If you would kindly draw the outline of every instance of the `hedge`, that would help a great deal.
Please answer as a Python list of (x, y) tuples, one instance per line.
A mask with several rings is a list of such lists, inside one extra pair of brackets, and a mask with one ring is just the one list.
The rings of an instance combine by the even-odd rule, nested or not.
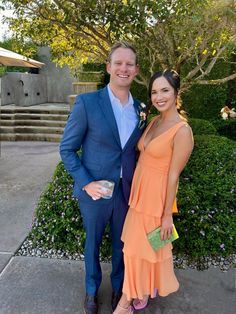
[[(229, 87), (227, 83), (226, 84), (216, 85), (194, 85), (182, 95), (183, 105), (184, 109), (186, 110), (191, 118), (197, 118), (201, 119), (210, 120), (217, 118), (219, 115), (221, 108), (227, 105), (230, 107), (232, 106), (231, 102), (233, 101), (232, 96), (229, 100), (229, 96), (228, 91)], [(231, 65), (229, 63), (222, 61), (218, 61), (213, 68), (209, 76), (203, 79), (216, 79), (225, 77), (232, 73)], [(184, 64), (183, 68), (181, 73), (186, 74), (185, 72), (189, 70), (189, 64)]]
[[(199, 135), (195, 137), (195, 148), (187, 166), (181, 176), (178, 195), (178, 205), (180, 212), (174, 219), (181, 238), (174, 244), (174, 251), (177, 256), (187, 256), (191, 259), (198, 260), (205, 256), (226, 256), (236, 252), (236, 217), (235, 213), (236, 195), (235, 191), (236, 173), (236, 143), (226, 138), (212, 135), (203, 136)], [(83, 254), (83, 249), (85, 237), (77, 201), (72, 196), (72, 180), (64, 168), (62, 163), (58, 163), (53, 180), (41, 196), (36, 210), (34, 223), (29, 238), (33, 242), (33, 246), (48, 249), (54, 249)], [(108, 261), (111, 255), (109, 231), (107, 228), (103, 241), (101, 251), (101, 260)]]
[(192, 129), (194, 135), (204, 135), (202, 134), (208, 135), (206, 134), (216, 135), (217, 133), (217, 131), (213, 124), (209, 121), (202, 119), (200, 119), (192, 118), (188, 120), (188, 122), (190, 125)]
[[(63, 163), (61, 162), (57, 165), (52, 182), (50, 182), (40, 197), (36, 210), (31, 232), (29, 238), (33, 243), (33, 247), (39, 247), (47, 250), (54, 249), (60, 250), (71, 253), (78, 253), (79, 255), (83, 255), (83, 249), (85, 241), (85, 234), (83, 228), (82, 218), (79, 211), (78, 202), (72, 195), (73, 180), (64, 167)], [(108, 227), (105, 233), (101, 250), (101, 259), (105, 261), (110, 260), (111, 255), (110, 244), (107, 240), (109, 237)]]
[(236, 118), (231, 118), (227, 120), (220, 119), (216, 119), (212, 121), (212, 123), (216, 129), (219, 135), (225, 136), (233, 140), (236, 140)]
[(235, 186), (236, 178), (236, 143), (226, 138), (212, 135), (199, 135), (195, 137), (195, 147), (192, 155), (186, 167), (181, 176), (178, 195), (178, 205), (180, 209), (180, 213), (176, 218), (176, 226), (180, 234), (180, 240), (175, 242), (175, 249), (176, 253), (181, 255), (185, 253), (191, 258), (200, 258), (206, 256), (229, 255), (235, 253), (236, 249), (236, 190)]

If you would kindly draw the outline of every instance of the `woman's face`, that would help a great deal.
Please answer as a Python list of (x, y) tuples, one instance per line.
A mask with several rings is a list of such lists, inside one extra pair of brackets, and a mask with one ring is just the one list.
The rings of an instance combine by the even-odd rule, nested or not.
[(153, 83), (151, 93), (151, 98), (152, 104), (156, 107), (159, 112), (164, 112), (176, 106), (176, 99), (177, 95), (174, 89), (169, 83), (166, 79), (164, 76), (157, 78)]

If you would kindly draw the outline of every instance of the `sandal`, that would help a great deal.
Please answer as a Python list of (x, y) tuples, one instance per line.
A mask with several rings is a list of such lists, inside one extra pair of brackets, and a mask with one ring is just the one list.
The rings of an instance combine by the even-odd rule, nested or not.
[(141, 300), (139, 299), (135, 299), (133, 302), (133, 306), (135, 310), (141, 310), (145, 308), (146, 307), (147, 307), (149, 299), (149, 297), (147, 297)]
[(114, 312), (112, 313), (117, 314), (132, 314), (134, 311), (133, 306), (131, 305), (128, 306), (128, 308), (125, 308), (121, 306), (118, 304)]

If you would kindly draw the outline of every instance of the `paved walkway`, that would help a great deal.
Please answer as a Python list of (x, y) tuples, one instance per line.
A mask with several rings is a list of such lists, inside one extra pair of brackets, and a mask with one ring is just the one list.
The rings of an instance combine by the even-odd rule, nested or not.
[[(13, 256), (29, 232), (33, 214), (37, 201), (47, 182), (49, 182), (59, 159), (57, 143), (35, 142), (2, 142), (0, 162), (0, 314), (83, 314), (84, 285), (83, 281), (84, 273), (84, 266), (83, 262), (42, 258)], [(236, 303), (236, 275), (235, 270), (223, 273), (218, 269), (210, 268), (209, 270), (201, 272), (189, 269), (176, 271), (181, 286), (178, 292), (166, 298), (157, 298), (151, 301), (149, 307), (142, 313), (163, 314), (231, 314), (235, 313)], [(110, 314), (110, 285), (109, 280), (110, 264), (103, 264), (103, 282), (99, 294), (100, 314)]]

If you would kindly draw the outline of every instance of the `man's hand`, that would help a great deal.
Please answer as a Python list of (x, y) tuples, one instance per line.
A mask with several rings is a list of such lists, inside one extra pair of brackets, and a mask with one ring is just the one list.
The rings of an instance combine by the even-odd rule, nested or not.
[(91, 182), (85, 186), (84, 186), (83, 190), (85, 190), (88, 195), (94, 200), (97, 200), (101, 198), (104, 194), (104, 192), (102, 192), (102, 187), (100, 183), (98, 182), (100, 181), (94, 181), (92, 182)]

